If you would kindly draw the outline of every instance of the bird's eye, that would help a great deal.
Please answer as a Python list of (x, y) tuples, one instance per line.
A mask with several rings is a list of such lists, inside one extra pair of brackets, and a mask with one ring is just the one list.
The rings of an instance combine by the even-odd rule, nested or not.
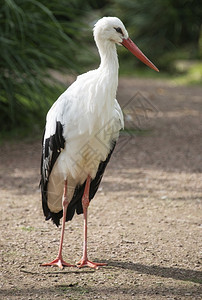
[(114, 26), (114, 28), (118, 33), (123, 34), (123, 32), (121, 28), (119, 27), (115, 28)]

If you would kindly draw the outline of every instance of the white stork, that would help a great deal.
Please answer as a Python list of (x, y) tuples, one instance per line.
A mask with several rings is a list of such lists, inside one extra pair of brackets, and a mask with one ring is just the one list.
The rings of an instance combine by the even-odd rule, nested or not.
[(88, 260), (87, 253), (87, 211), (90, 201), (94, 196), (97, 191), (105, 169), (108, 163), (118, 138), (120, 129), (124, 126), (122, 111), (116, 99), (116, 94), (118, 82), (118, 69), (119, 67), (116, 48), (116, 44), (124, 46), (143, 62), (156, 71), (159, 71), (146, 57), (131, 40), (122, 22), (117, 17), (104, 17), (96, 23), (93, 31), (95, 40), (101, 59), (100, 66), (95, 70), (90, 71), (77, 77), (76, 81), (61, 95), (48, 112), (42, 146), (41, 173), (41, 184), (42, 202), (43, 210), (46, 220), (51, 219), (58, 226), (62, 217), (62, 224), (60, 244), (57, 258), (51, 262), (43, 264), (43, 266), (57, 265), (61, 268), (72, 265), (65, 262), (62, 257), (62, 248), (64, 235), (65, 223), (73, 218), (75, 211), (79, 214), (84, 213), (84, 234), (83, 255), (81, 259), (77, 264), (78, 267), (88, 266), (94, 268), (105, 264), (92, 262)]

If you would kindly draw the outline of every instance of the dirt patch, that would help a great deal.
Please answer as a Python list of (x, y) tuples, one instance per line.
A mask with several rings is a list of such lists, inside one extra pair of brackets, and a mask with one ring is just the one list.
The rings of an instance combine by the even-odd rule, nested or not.
[[(118, 98), (127, 115), (126, 122), (132, 122), (132, 129), (123, 133), (103, 179), (102, 184), (89, 209), (89, 259), (107, 262), (108, 266), (95, 271), (90, 269), (65, 268), (61, 271), (56, 268), (41, 268), (40, 263), (54, 259), (58, 249), (60, 230), (50, 222), (45, 222), (42, 212), (39, 189), (38, 190), (41, 141), (8, 143), (1, 146), (0, 181), (1, 193), (0, 220), (1, 266), (0, 299), (141, 299), (201, 299), (201, 288), (202, 277), (200, 259), (201, 206), (202, 194), (202, 158), (201, 154), (202, 144), (202, 87), (178, 87), (165, 82), (130, 79), (120, 79)], [(64, 257), (68, 262), (74, 263), (80, 259), (82, 251), (83, 216), (75, 216), (72, 222), (68, 222), (65, 230)], [(138, 93), (133, 100), (128, 101)]]

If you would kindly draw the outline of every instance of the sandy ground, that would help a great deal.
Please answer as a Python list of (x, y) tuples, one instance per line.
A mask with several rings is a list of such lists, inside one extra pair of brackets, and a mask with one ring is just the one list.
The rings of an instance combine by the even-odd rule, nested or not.
[[(41, 206), (40, 193), (38, 187), (41, 144), (39, 140), (8, 142), (0, 146), (1, 157), (0, 164), (0, 234), (1, 264), (0, 299), (110, 299), (165, 299), (169, 300), (180, 299), (201, 299), (202, 274), (200, 261), (201, 239), (202, 162), (202, 87), (178, 87), (165, 81), (141, 80), (124, 78), (120, 80), (118, 98), (126, 115), (126, 125), (132, 129), (122, 134), (104, 177), (100, 188), (89, 209), (89, 258), (96, 261), (107, 262), (108, 266), (95, 270), (89, 269), (65, 268), (61, 270), (55, 267), (41, 267), (40, 264), (54, 259), (58, 250), (60, 230), (50, 222), (44, 222)], [(82, 251), (83, 216), (77, 216), (65, 226), (64, 259), (69, 262), (74, 263), (80, 259)]]

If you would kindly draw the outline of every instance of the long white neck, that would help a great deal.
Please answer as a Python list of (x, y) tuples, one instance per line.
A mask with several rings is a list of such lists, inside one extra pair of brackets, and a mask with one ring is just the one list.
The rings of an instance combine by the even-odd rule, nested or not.
[(96, 42), (101, 59), (101, 62), (98, 71), (103, 78), (105, 85), (105, 89), (109, 89), (111, 96), (115, 98), (118, 84), (118, 72), (119, 66), (117, 54), (116, 47), (115, 43), (107, 40), (102, 41), (96, 40)]
[(100, 41), (95, 44), (97, 44), (101, 59), (100, 65), (98, 69), (90, 71), (82, 75), (78, 76), (77, 80), (72, 85), (68, 90), (70, 93), (74, 95), (73, 108), (74, 106), (77, 111), (80, 107), (80, 119), (76, 114), (75, 116), (77, 121), (80, 134), (88, 130), (90, 134), (97, 132), (101, 132), (104, 136), (106, 127), (107, 129), (110, 123), (114, 119), (115, 111), (115, 104), (116, 94), (118, 83), (118, 60), (117, 55), (116, 48), (115, 44), (109, 41), (105, 43), (101, 43)]
[(116, 48), (116, 44), (110, 41), (105, 41), (103, 42), (96, 42), (98, 47), (99, 55), (100, 53), (101, 61), (100, 68), (102, 68), (108, 71), (112, 74), (112, 73), (117, 76), (118, 76), (118, 70), (119, 66)]

